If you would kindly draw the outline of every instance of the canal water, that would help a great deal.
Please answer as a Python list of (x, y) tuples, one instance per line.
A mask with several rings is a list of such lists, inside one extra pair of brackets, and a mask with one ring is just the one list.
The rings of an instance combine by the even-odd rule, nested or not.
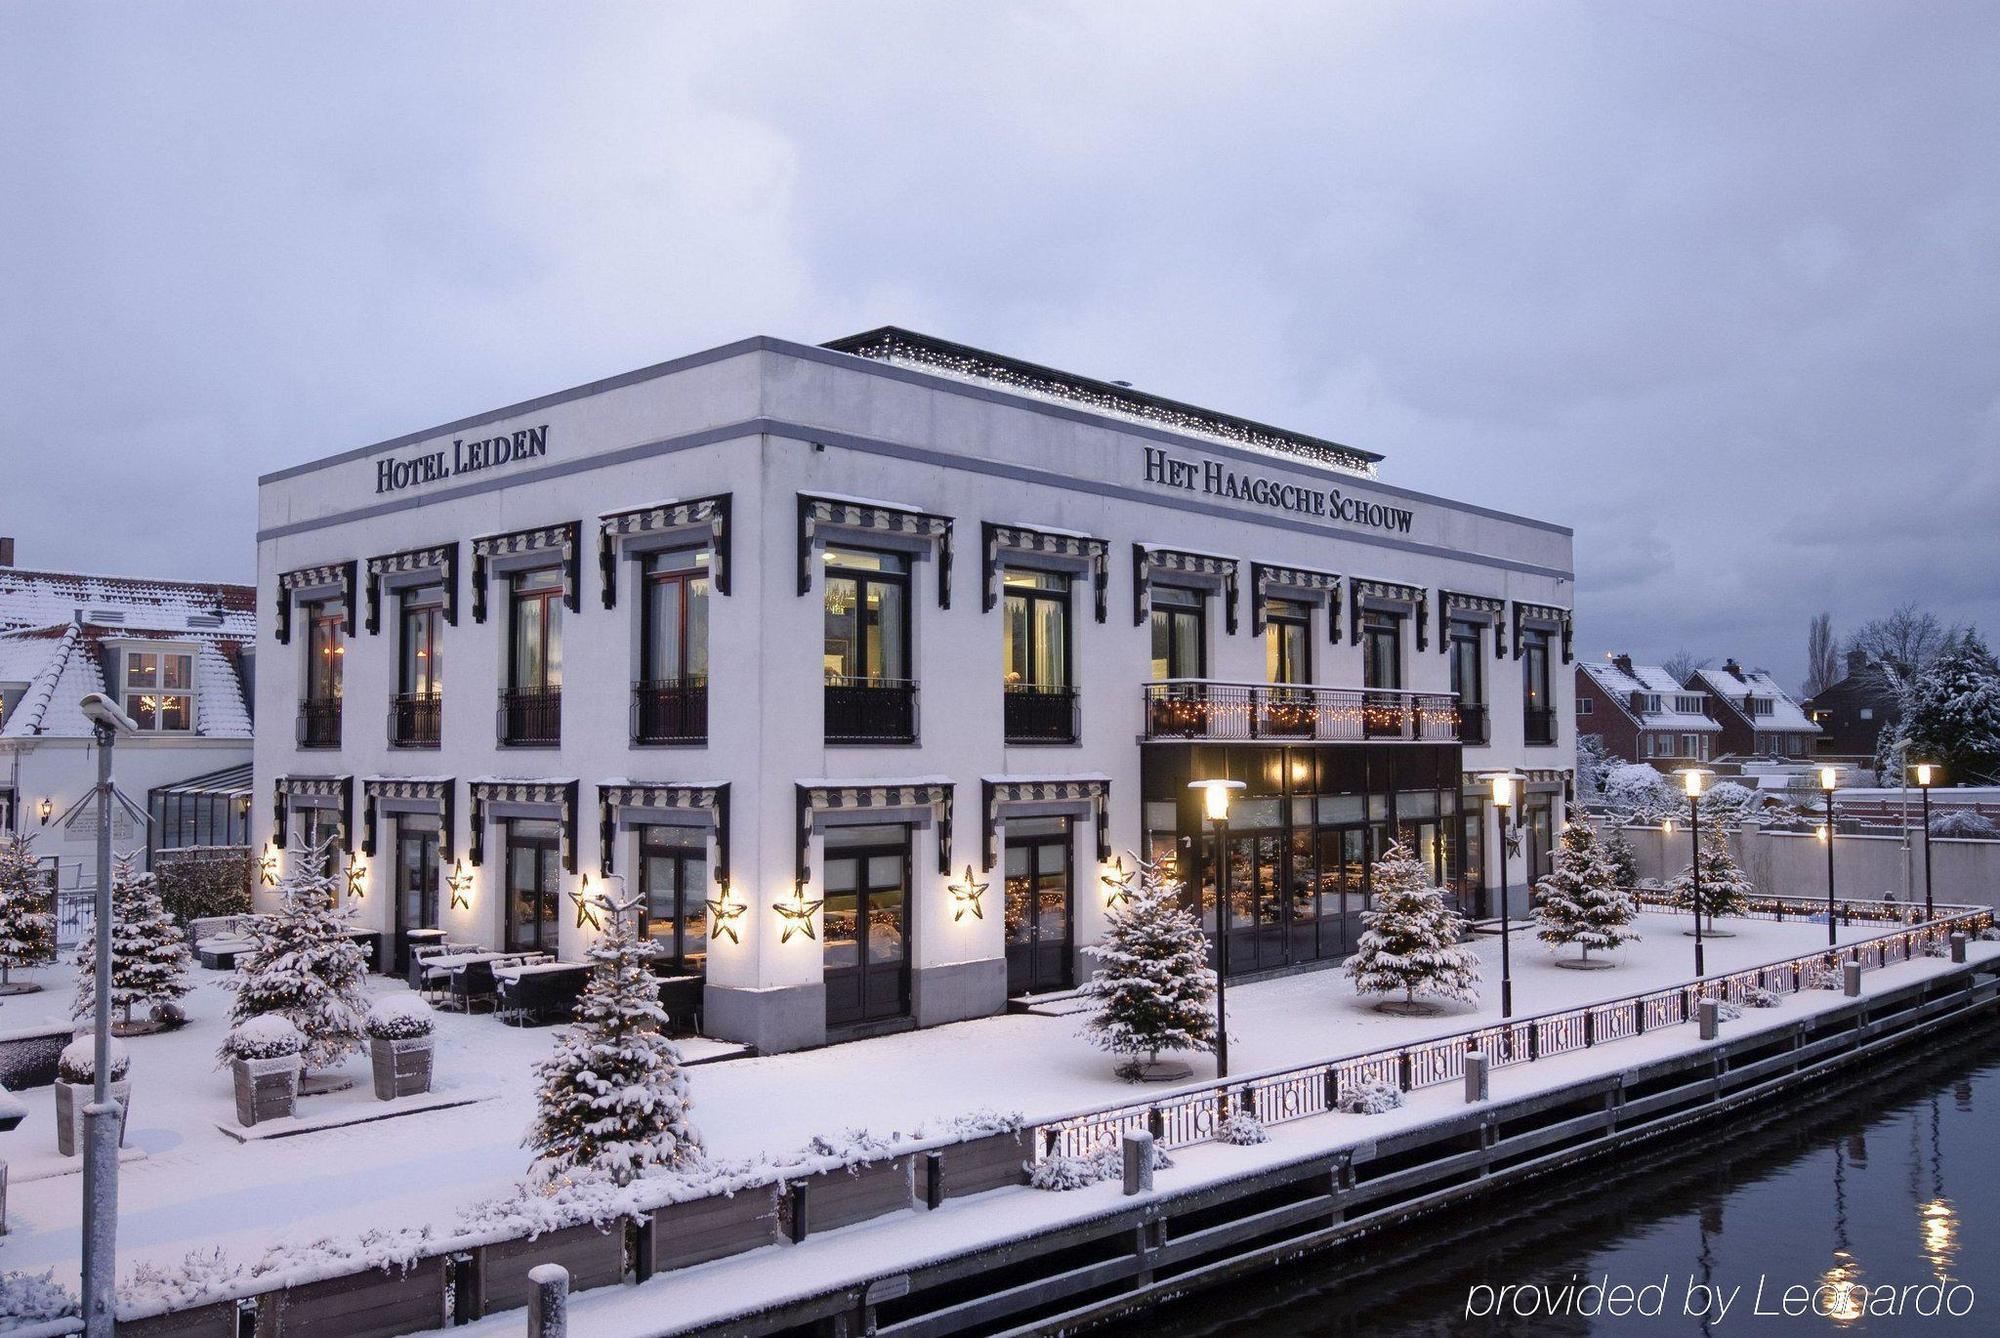
[[(1502, 1191), (1506, 1200), (1445, 1210), (1369, 1247), (1326, 1253), (1168, 1304), (1121, 1329), (1152, 1338), (1222, 1335), (1435, 1338), (1451, 1335), (2000, 1334), (2000, 1023), (1985, 1023), (1978, 1034), (1945, 1042), (1943, 1054), (1893, 1056), (1834, 1098), (1802, 1108), (1698, 1126), (1686, 1133), (1686, 1148), (1635, 1150), (1624, 1165), (1598, 1163), (1584, 1186), (1546, 1181)], [(1628, 1307), (1591, 1288), (1607, 1285), (1633, 1289)], [(1785, 1314), (1790, 1289), (1803, 1298), (1801, 1315)]]

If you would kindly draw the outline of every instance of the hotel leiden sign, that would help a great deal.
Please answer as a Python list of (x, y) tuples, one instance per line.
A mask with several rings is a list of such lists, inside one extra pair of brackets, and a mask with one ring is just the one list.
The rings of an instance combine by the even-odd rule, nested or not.
[(383, 459), (376, 462), (377, 479), (376, 494), (382, 494), (488, 469), (518, 461), (538, 458), (546, 455), (548, 426), (544, 424), (507, 435), (472, 441), (457, 439), (448, 446), (407, 459)]
[(1397, 533), (1409, 533), (1413, 519), (1413, 511), (1343, 495), (1339, 489), (1322, 489), (1228, 469), (1219, 462), (1182, 460), (1159, 448), (1149, 447), (1145, 449), (1145, 481), (1196, 493), (1248, 502), (1274, 511), (1317, 517), (1333, 522)]

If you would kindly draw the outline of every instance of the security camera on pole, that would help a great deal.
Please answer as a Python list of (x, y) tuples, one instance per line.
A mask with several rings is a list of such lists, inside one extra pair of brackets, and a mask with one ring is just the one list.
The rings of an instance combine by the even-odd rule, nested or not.
[(135, 732), (137, 727), (109, 697), (97, 692), (83, 697), (80, 708), (92, 724), (98, 750), (97, 813), (97, 868), (94, 904), (95, 1002), (93, 1013), (94, 1070), (92, 1099), (85, 1109), (85, 1141), (83, 1175), (82, 1306), (87, 1338), (105, 1338), (113, 1332), (117, 1195), (117, 1153), (122, 1112), (109, 1091), (110, 1055), (112, 884), (111, 807), (114, 802), (113, 749), (118, 734)]

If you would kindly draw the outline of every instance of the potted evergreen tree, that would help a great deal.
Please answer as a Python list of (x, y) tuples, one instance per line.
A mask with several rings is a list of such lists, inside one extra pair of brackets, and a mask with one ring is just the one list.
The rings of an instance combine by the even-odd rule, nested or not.
[(39, 983), (11, 979), (11, 970), (49, 961), (55, 954), (54, 918), (48, 911), (48, 897), (32, 855), (30, 838), (12, 835), (0, 838), (0, 995), (27, 993), (42, 989)]
[[(65, 1157), (78, 1155), (84, 1141), (84, 1110), (93, 1098), (95, 1074), (95, 1039), (86, 1032), (78, 1036), (59, 1055), (55, 1087), (58, 1152)], [(119, 1141), (121, 1147), (130, 1110), (129, 1056), (122, 1042), (113, 1037), (109, 1046), (109, 1093), (121, 1106)]]
[[(118, 1035), (129, 1036), (159, 1030), (162, 1025), (151, 1020), (133, 1021), (135, 1004), (169, 1004), (190, 992), (186, 975), (189, 958), (185, 933), (163, 906), (153, 874), (138, 871), (131, 855), (121, 855), (115, 864), (112, 887), (111, 966), (111, 1001), (121, 1012), (113, 1027)], [(78, 953), (77, 990), (71, 1014), (78, 1019), (90, 1016), (95, 1008), (95, 935), (87, 935)]]
[[(1698, 848), (1701, 912), (1707, 921), (1704, 933), (1713, 937), (1729, 937), (1731, 932), (1716, 928), (1715, 919), (1718, 915), (1739, 915), (1748, 909), (1749, 899), (1757, 890), (1730, 855), (1725, 833), (1718, 829), (1708, 828), (1703, 831)], [(1690, 911), (1694, 910), (1694, 864), (1677, 875), (1670, 886), (1672, 905)]]
[(278, 1013), (265, 1013), (239, 1023), (230, 1031), (223, 1047), (231, 1065), (238, 1123), (246, 1127), (295, 1114), (305, 1039), (289, 1019)]
[(1558, 958), (1555, 964), (1579, 971), (1601, 971), (1613, 965), (1602, 957), (1591, 959), (1590, 949), (1609, 950), (1640, 937), (1629, 928), (1639, 913), (1639, 905), (1618, 882), (1610, 861), (1588, 822), (1573, 822), (1563, 829), (1562, 842), (1556, 848), (1556, 871), (1535, 885), (1536, 936), (1556, 949), (1572, 943), (1583, 949), (1581, 958)]
[(375, 1094), (380, 1101), (424, 1093), (431, 1089), (434, 1046), (434, 1018), (430, 1008), (414, 995), (401, 995), (380, 1000), (368, 1012), (363, 1026), (369, 1041)]
[(1193, 1076), (1187, 1063), (1160, 1061), (1161, 1051), (1213, 1048), (1217, 1037), (1214, 1013), (1216, 976), (1207, 964), (1207, 940), (1198, 918), (1176, 905), (1171, 890), (1153, 865), (1137, 860), (1137, 881), (1125, 903), (1108, 911), (1105, 940), (1084, 950), (1100, 964), (1083, 991), (1098, 1009), (1087, 1025), (1098, 1047), (1126, 1058), (1116, 1071), (1127, 1081), (1175, 1081)]
[(1361, 914), (1365, 928), (1358, 941), (1358, 952), (1344, 964), (1359, 991), (1366, 993), (1403, 993), (1403, 998), (1380, 1003), (1377, 1010), (1402, 1016), (1430, 1016), (1442, 1011), (1435, 1005), (1417, 1000), (1419, 992), (1454, 1001), (1477, 1002), (1481, 971), (1477, 953), (1460, 944), (1466, 921), (1453, 910), (1443, 890), (1432, 885), (1427, 867), (1399, 840), (1370, 869), (1376, 905)]

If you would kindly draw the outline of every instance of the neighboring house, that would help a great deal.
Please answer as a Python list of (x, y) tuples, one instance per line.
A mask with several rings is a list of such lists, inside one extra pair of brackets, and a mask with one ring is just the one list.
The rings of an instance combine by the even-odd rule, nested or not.
[(1900, 703), (1888, 673), (1879, 665), (1870, 663), (1861, 651), (1848, 651), (1846, 676), (1801, 704), (1804, 711), (1822, 732), (1815, 742), (1817, 756), (1873, 759), (1882, 730), (1900, 720)]
[[(252, 757), (251, 668), (255, 642), (254, 587), (0, 568), (0, 830), (34, 836), (37, 856), (58, 858), (65, 867), (86, 864), (94, 853), (96, 760), (91, 727), (78, 705), (86, 694), (105, 691), (140, 727), (116, 746), (116, 781), (121, 801), (113, 811), (114, 845), (144, 856), (160, 845), (243, 843)], [(172, 820), (148, 823), (149, 798), (171, 787), (202, 800), (163, 807)]]
[(1718, 668), (1697, 669), (1686, 681), (1685, 688), (1702, 691), (1710, 698), (1707, 713), (1723, 727), (1715, 745), (1717, 758), (1802, 760), (1814, 754), (1820, 730), (1766, 670), (1744, 670), (1733, 658)]
[(1616, 654), (1602, 663), (1578, 662), (1575, 703), (1577, 736), (1596, 734), (1610, 755), (1629, 762), (1645, 762), (1663, 769), (1708, 761), (1723, 727), (1705, 713), (1706, 694), (1683, 687), (1661, 666), (1635, 664), (1628, 654)]

